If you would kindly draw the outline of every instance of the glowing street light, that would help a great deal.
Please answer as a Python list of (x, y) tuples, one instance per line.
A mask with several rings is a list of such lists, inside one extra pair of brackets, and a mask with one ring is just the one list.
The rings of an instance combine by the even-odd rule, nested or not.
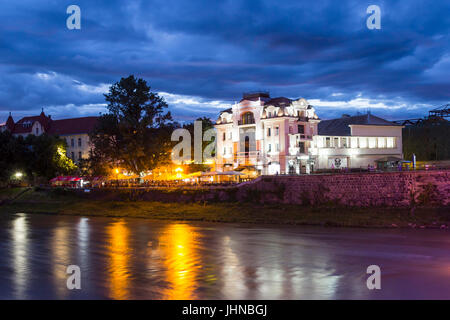
[(16, 179), (21, 179), (23, 177), (23, 173), (21, 172), (16, 172), (14, 175)]

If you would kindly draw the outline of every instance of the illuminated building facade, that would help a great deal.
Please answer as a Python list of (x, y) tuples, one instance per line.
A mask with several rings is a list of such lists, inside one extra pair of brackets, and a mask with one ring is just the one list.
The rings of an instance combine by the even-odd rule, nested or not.
[(295, 100), (282, 97), (273, 98), (266, 92), (243, 94), (243, 99), (228, 109), (221, 112), (215, 126), (217, 133), (216, 171), (225, 171), (253, 167), (261, 174), (293, 174), (310, 173), (318, 169), (358, 168), (377, 165), (377, 161), (402, 159), (402, 127), (370, 114), (354, 116), (344, 116), (338, 119), (321, 121), (308, 101), (302, 98)]

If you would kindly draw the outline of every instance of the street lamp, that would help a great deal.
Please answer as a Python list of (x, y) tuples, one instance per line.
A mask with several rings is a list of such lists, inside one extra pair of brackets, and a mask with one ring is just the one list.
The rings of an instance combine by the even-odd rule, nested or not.
[(23, 173), (21, 172), (16, 172), (14, 175), (16, 179), (20, 180), (23, 176)]

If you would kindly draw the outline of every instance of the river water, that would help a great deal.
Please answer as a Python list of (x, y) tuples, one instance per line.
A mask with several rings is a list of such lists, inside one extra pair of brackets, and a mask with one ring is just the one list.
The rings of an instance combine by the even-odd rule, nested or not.
[[(417, 299), (450, 299), (450, 233), (446, 230), (409, 230), (354, 229), (292, 226), (261, 226), (257, 225), (156, 221), (142, 219), (82, 217), (29, 214), (12, 214), (0, 216), (0, 299)], [(369, 290), (366, 285), (368, 265), (378, 265), (381, 270), (381, 290)], [(66, 271), (68, 265), (79, 265), (81, 273), (81, 290), (68, 290), (66, 283), (69, 276)]]

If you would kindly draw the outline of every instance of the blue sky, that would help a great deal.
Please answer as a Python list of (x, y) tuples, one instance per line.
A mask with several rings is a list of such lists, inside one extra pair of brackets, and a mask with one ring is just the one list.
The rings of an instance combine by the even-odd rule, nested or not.
[[(421, 1), (417, 0), (399, 1), (310, 1), (168, 0), (145, 1), (141, 0), (82, 0), (24, 0), (18, 1), (4, 0), (0, 5), (0, 123), (11, 110), (16, 120), (21, 116), (39, 113), (42, 107), (54, 118), (95, 115), (105, 111), (104, 94), (109, 85), (130, 74), (146, 79), (153, 89), (166, 98), (176, 119), (186, 121), (202, 116), (216, 117), (218, 111), (239, 100), (245, 91), (269, 90), (272, 96), (303, 97), (315, 106), (320, 117), (326, 119), (368, 110), (377, 115), (390, 119), (400, 119), (426, 116), (429, 109), (450, 102), (450, 0)], [(66, 26), (66, 7), (76, 3), (81, 9), (81, 30), (68, 30)], [(381, 30), (370, 30), (366, 27), (367, 7), (374, 4), (381, 8)]]

